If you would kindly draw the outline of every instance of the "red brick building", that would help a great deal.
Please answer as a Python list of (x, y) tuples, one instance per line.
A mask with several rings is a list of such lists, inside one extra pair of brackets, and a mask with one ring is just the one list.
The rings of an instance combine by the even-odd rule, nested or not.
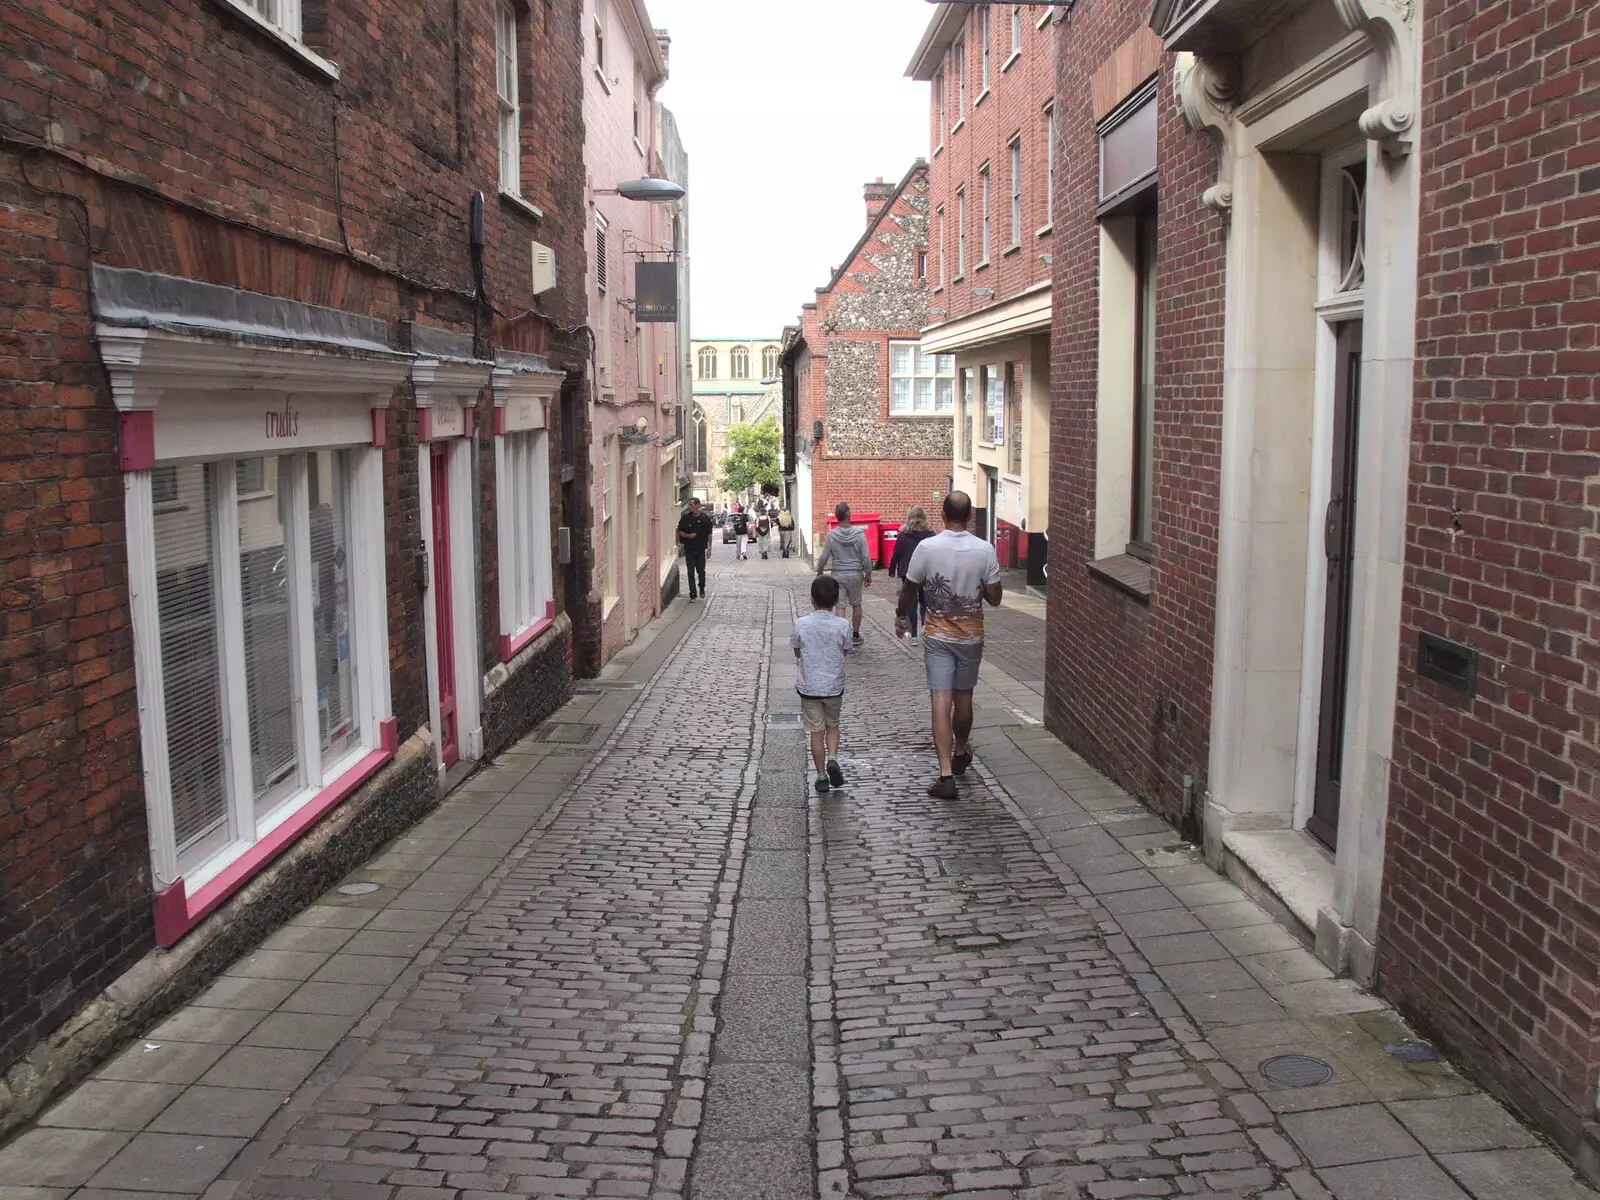
[(954, 427), (952, 474), (954, 486), (969, 492), (980, 512), (978, 527), (993, 540), (1004, 566), (1035, 564), (1034, 583), (1043, 584), (1049, 514), (1049, 472), (1052, 183), (1055, 161), (1054, 57), (1051, 9), (945, 3), (936, 7), (906, 74), (930, 84), (930, 324), (922, 332), (922, 352), (954, 357), (955, 380), (927, 386), (911, 399), (952, 415)]
[(867, 229), (829, 281), (803, 309), (800, 324), (786, 331), (780, 362), (784, 383), (784, 460), (789, 497), (804, 555), (814, 555), (837, 503), (845, 500), (859, 513), (877, 512), (886, 521), (902, 521), (909, 506), (933, 506), (947, 489), (951, 446), (949, 411), (915, 410), (909, 401), (918, 379), (953, 379), (953, 363), (921, 354), (917, 347), (927, 316), (928, 213), (927, 164), (919, 159), (897, 185), (878, 181), (865, 185)]
[(1430, 8), (1372, 0), (1287, 5), (1261, 0), (1102, 0), (1078, 5), (1057, 31), (1059, 159), (1055, 214), (1050, 642), (1046, 721), (1087, 756), (1202, 842), (1208, 859), (1274, 906), (1333, 969), (1374, 985), (1560, 1142), (1591, 1175), (1600, 1174), (1595, 1115), (1600, 1071), (1600, 829), (1596, 776), (1595, 542), (1594, 260), (1584, 230), (1594, 222), (1592, 14), (1570, 3), (1511, 7), (1466, 0)]
[[(563, 332), (584, 322), (580, 5), (428, 0), (406, 6), (194, 0), (154, 6), (0, 2), (0, 450), (0, 896), (0, 1129), (26, 1116), (64, 1077), (246, 946), (432, 804), (448, 771), (507, 744), (569, 693), (567, 606), (588, 590), (589, 563), (557, 563), (556, 526), (586, 526), (585, 343)], [(103, 990), (144, 958), (146, 969), (107, 998)]]

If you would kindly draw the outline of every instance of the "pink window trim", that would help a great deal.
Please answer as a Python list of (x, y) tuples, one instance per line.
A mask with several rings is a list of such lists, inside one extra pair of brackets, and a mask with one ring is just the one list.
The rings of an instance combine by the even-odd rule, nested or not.
[(255, 843), (235, 862), (191, 897), (182, 878), (154, 896), (154, 920), (158, 944), (165, 949), (174, 945), (189, 931), (395, 757), (398, 747), (396, 719), (390, 718), (380, 723), (380, 748), (369, 753), (264, 838)]
[(372, 435), (370, 445), (374, 447), (383, 447), (387, 445), (387, 426), (388, 408), (373, 408), (371, 412), (372, 424)]
[(502, 634), (500, 640), (500, 661), (507, 664), (518, 654), (553, 624), (555, 615), (555, 601), (547, 601), (545, 618), (536, 622), (518, 635)]
[(153, 469), (156, 464), (154, 444), (154, 412), (146, 409), (119, 413), (120, 453), (121, 467), (124, 471)]

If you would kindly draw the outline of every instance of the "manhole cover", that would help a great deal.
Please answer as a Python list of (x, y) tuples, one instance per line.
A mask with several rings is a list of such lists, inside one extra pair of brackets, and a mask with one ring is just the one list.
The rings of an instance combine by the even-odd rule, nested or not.
[(594, 724), (574, 722), (549, 722), (539, 730), (535, 740), (547, 743), (588, 744), (598, 730), (598, 726)]
[(1333, 1077), (1333, 1068), (1327, 1063), (1311, 1056), (1296, 1054), (1289, 1054), (1272, 1057), (1262, 1062), (1260, 1068), (1262, 1075), (1270, 1081), (1288, 1087), (1312, 1087), (1326, 1082)]
[(766, 716), (766, 722), (769, 727), (798, 727), (802, 725), (803, 719), (802, 714), (796, 713), (776, 713), (768, 712)]
[(594, 695), (617, 691), (636, 692), (643, 689), (643, 681), (611, 680), (597, 680), (578, 681), (573, 688), (573, 695)]
[(1408, 1063), (1424, 1063), (1441, 1061), (1442, 1057), (1432, 1045), (1423, 1041), (1407, 1041), (1384, 1046), (1385, 1052), (1400, 1061)]
[(999, 875), (1007, 873), (1004, 856), (994, 855), (966, 855), (960, 856), (940, 857), (936, 859), (939, 872), (945, 876), (976, 875)]
[(380, 890), (380, 885), (372, 882), (356, 882), (338, 886), (337, 891), (342, 894), (350, 896), (357, 896), (368, 895)]

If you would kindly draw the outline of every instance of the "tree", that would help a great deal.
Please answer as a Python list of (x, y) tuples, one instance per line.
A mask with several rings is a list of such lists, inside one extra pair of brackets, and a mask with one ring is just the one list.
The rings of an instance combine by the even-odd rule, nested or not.
[(738, 494), (765, 484), (777, 485), (780, 480), (778, 460), (780, 432), (776, 419), (769, 416), (756, 424), (736, 424), (728, 428), (729, 452), (720, 465), (720, 488), (727, 492)]

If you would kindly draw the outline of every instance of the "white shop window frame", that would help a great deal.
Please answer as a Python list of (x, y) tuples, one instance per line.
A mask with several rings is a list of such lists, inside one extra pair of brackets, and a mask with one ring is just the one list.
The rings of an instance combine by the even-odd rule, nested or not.
[(484, 686), (480, 660), (477, 535), (478, 507), (473, 465), (476, 446), (472, 416), (480, 391), (489, 383), (492, 364), (467, 360), (422, 359), (413, 364), (412, 379), (417, 406), (418, 440), (417, 475), (422, 540), (429, 564), (428, 591), (423, 605), (426, 645), (430, 724), (434, 732), (436, 769), (444, 773), (441, 732), (437, 606), (433, 594), (436, 554), (432, 515), (433, 496), (431, 462), (434, 444), (446, 443), (450, 539), (450, 599), (458, 762), (482, 758), (482, 705)]
[[(100, 324), (96, 332), (120, 417), (131, 616), (158, 943), (169, 947), (388, 761), (397, 749), (389, 673), (382, 460), (383, 417), (391, 391), (409, 366), (404, 356), (345, 357), (295, 348), (260, 346), (156, 329)], [(237, 461), (264, 455), (295, 456), (333, 450), (347, 455), (352, 637), (359, 742), (327, 766), (305, 748), (317, 744), (315, 705), (299, 703), (302, 766), (308, 782), (258, 818), (252, 788), (229, 786), (229, 838), (203, 861), (179, 863), (166, 724), (153, 482), (158, 469), (215, 462), (211, 478), (221, 686), (230, 734), (248, 730), (247, 694), (229, 683), (245, 671), (235, 470)], [(297, 559), (297, 607), (310, 604), (309, 542), (306, 475), (302, 459), (279, 479), (290, 493), (291, 553)], [(248, 733), (229, 739), (229, 780), (252, 778)], [(300, 678), (316, 678), (310, 640), (297, 636)]]
[[(500, 632), (500, 659), (506, 664), (546, 630), (555, 619), (552, 506), (550, 496), (551, 436), (549, 414), (563, 377), (559, 372), (522, 370), (501, 366), (493, 371)], [(520, 453), (519, 440), (530, 439), (527, 457)]]

